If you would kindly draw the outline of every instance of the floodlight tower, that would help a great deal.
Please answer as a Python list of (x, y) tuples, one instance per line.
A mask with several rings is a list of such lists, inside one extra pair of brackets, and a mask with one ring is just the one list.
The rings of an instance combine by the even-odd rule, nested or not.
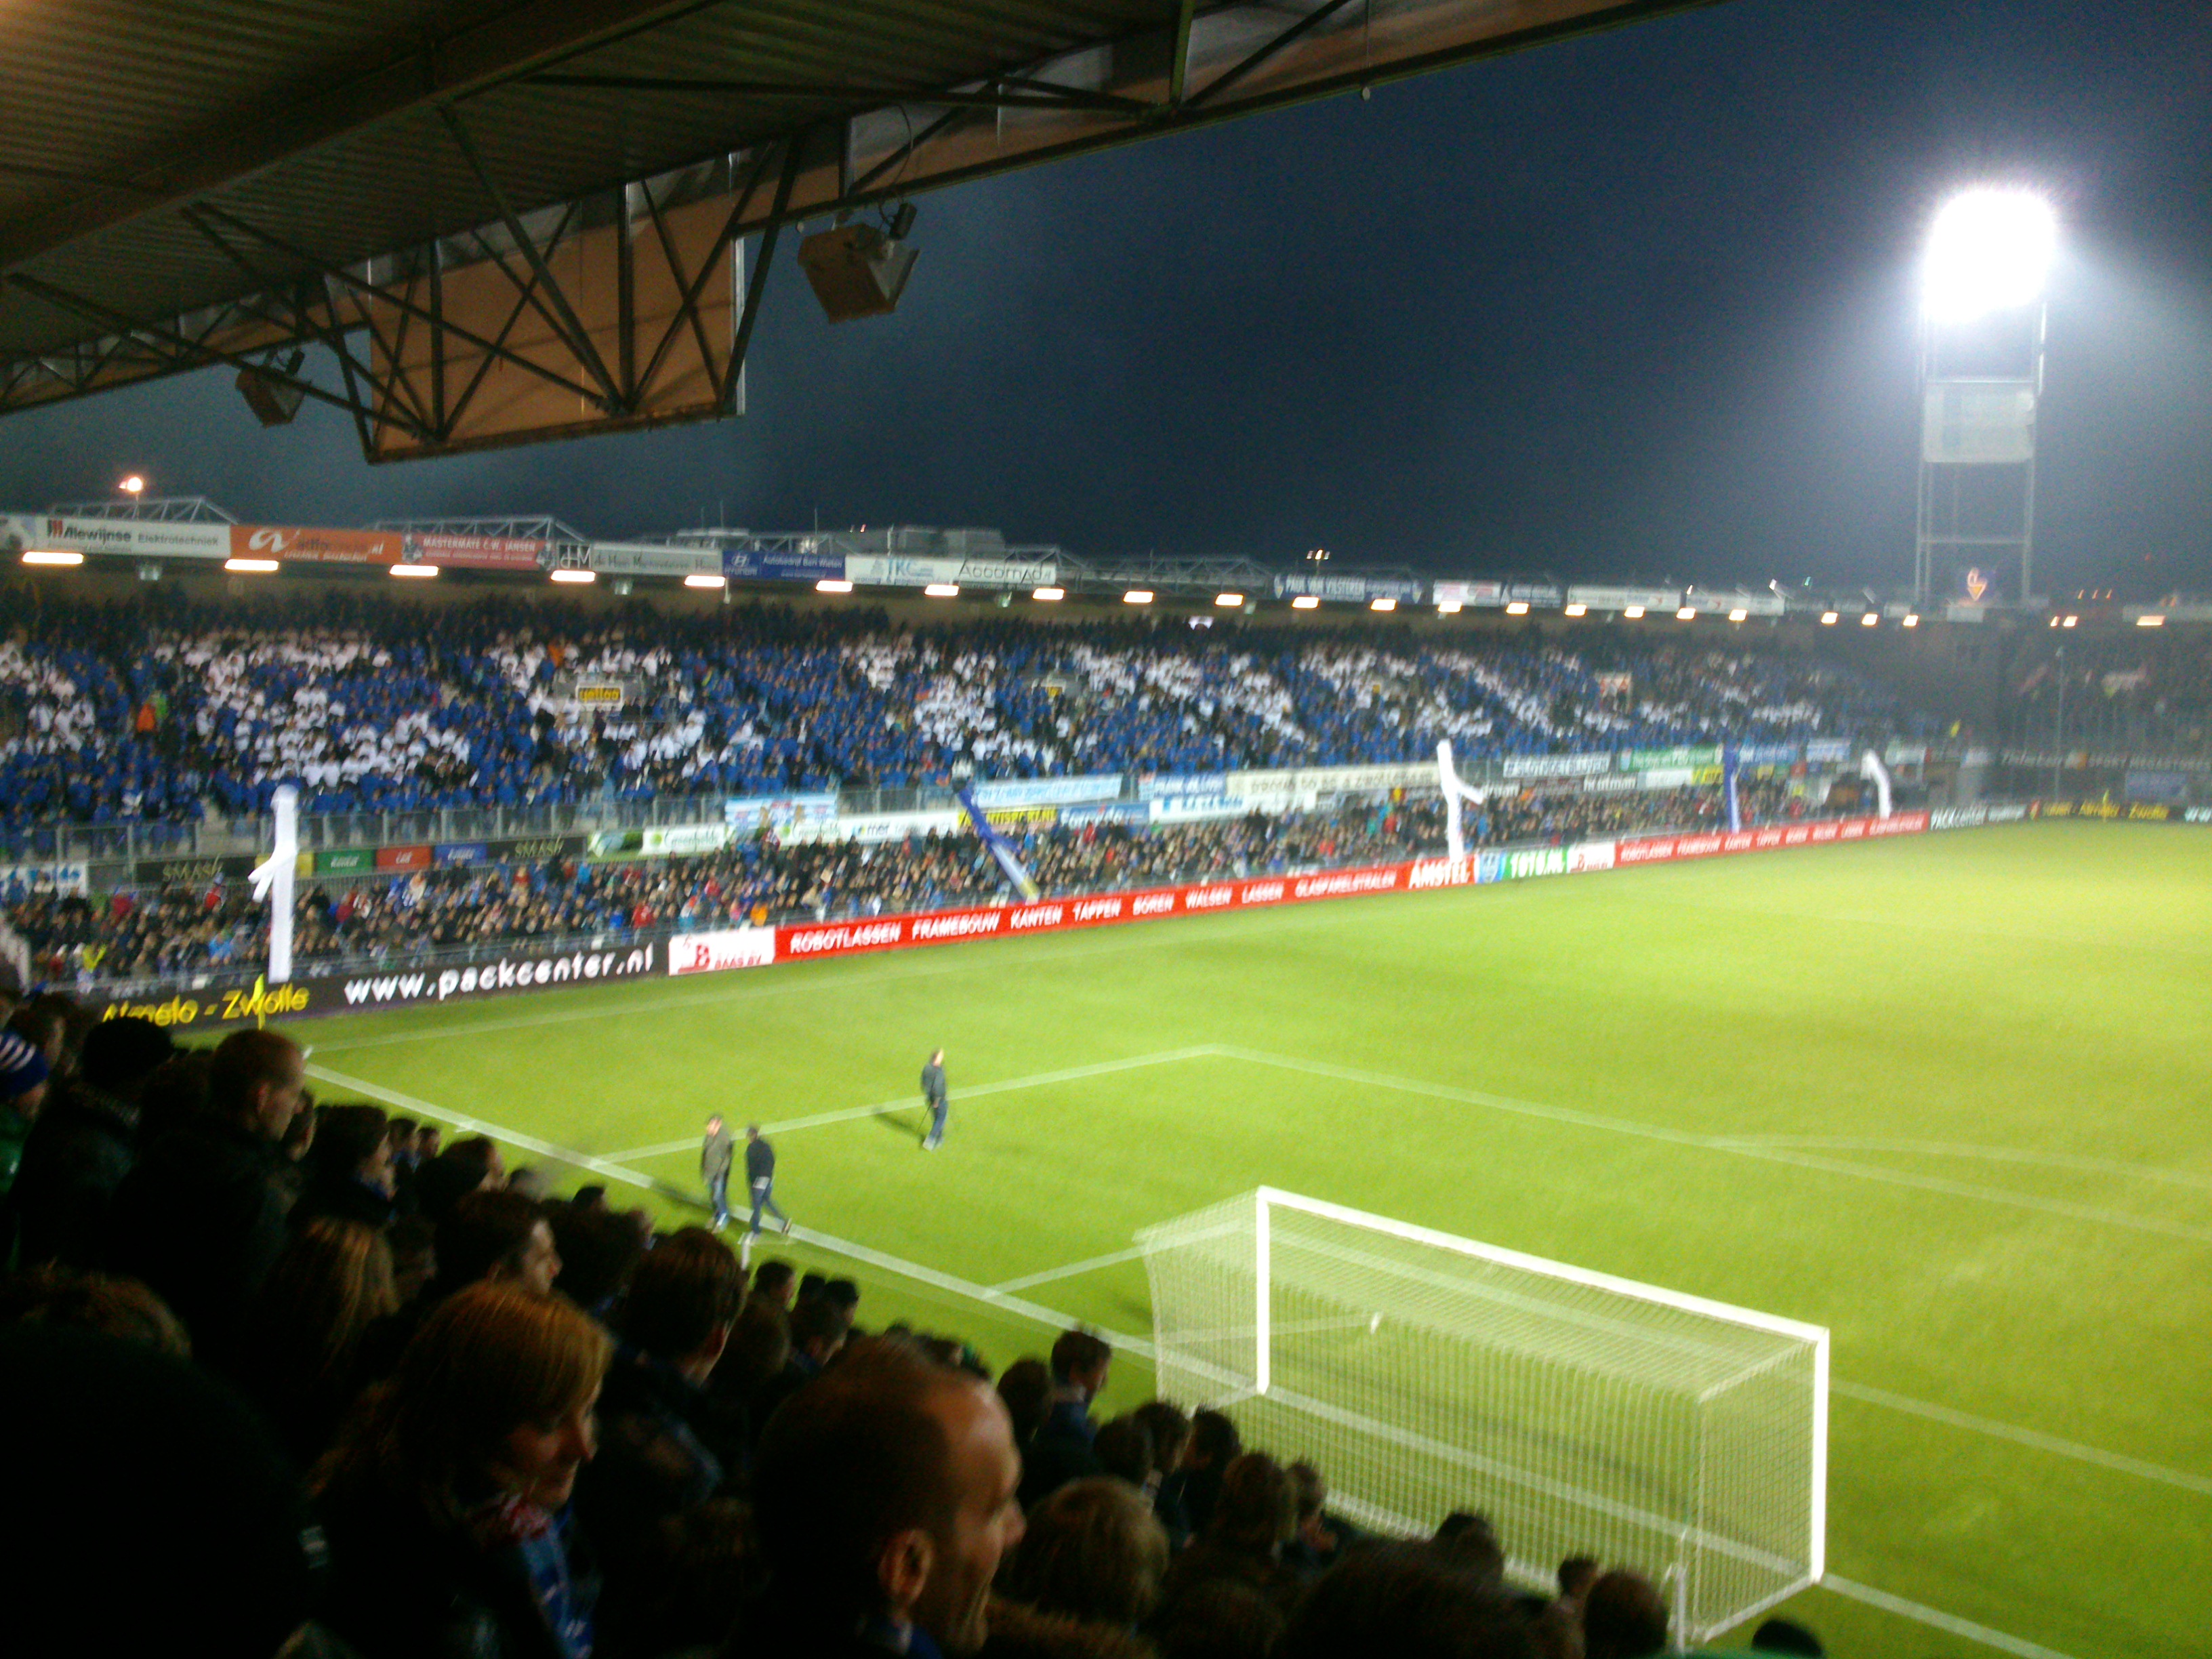
[(2033, 598), (2036, 426), (2043, 386), (2047, 314), (2045, 278), (2057, 246), (2057, 222), (2049, 202), (2027, 191), (1980, 186), (1963, 191), (1943, 204), (1932, 226), (1923, 268), (1920, 362), (1923, 426), (1918, 485), (1915, 592), (1923, 607), (1938, 591), (2021, 604)]

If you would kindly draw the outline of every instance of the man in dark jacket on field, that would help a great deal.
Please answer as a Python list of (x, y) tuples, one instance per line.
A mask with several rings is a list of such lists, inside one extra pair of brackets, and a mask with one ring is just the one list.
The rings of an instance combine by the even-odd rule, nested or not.
[(219, 1370), (236, 1367), (246, 1314), (286, 1241), (287, 1209), (281, 1145), (306, 1097), (303, 1054), (290, 1039), (271, 1030), (234, 1032), (215, 1050), (209, 1077), (209, 1113), (176, 1127), (148, 1148), (115, 1195), (112, 1260), (116, 1268), (141, 1279), (167, 1300), (191, 1332), (195, 1355)]
[(76, 1079), (41, 1115), (27, 1143), (11, 1200), (19, 1226), (20, 1261), (27, 1267), (57, 1261), (77, 1267), (96, 1267), (101, 1260), (114, 1194), (133, 1165), (140, 1096), (146, 1080), (174, 1050), (167, 1031), (141, 1017), (118, 1017), (95, 1024), (85, 1038)]

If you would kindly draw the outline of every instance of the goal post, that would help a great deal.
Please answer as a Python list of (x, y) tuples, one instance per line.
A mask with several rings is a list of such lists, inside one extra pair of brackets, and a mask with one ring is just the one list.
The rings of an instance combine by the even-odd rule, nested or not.
[(1561, 1559), (1583, 1554), (1646, 1572), (1666, 1590), (1678, 1641), (1701, 1643), (1820, 1579), (1824, 1563), (1829, 1336), (1823, 1328), (1513, 1251), (1269, 1188), (1140, 1232), (1153, 1304), (1158, 1387), (1163, 1397), (1231, 1410), (1247, 1443), (1285, 1460), (1310, 1458), (1329, 1480), (1332, 1505), (1355, 1522), (1389, 1533), (1425, 1535), (1453, 1510), (1480, 1511), (1498, 1529), (1515, 1577), (1548, 1586)]

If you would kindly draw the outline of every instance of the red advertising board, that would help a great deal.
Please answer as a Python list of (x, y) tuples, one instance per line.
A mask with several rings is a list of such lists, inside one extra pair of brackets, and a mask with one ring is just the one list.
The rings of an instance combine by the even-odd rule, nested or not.
[(293, 563), (388, 564), (408, 562), (463, 568), (536, 571), (544, 566), (547, 544), (539, 539), (396, 531), (365, 531), (234, 524), (229, 529), (231, 557), (274, 558)]
[(433, 849), (428, 844), (380, 847), (375, 852), (375, 868), (380, 872), (398, 872), (429, 868), (433, 860)]
[[(775, 928), (772, 954), (761, 928), (684, 936), (672, 945), (667, 971), (677, 975), (872, 951), (1113, 925), (1162, 917), (1198, 915), (1316, 900), (1464, 885), (1476, 882), (1483, 860), (1472, 857), (1458, 860), (1438, 859), (1292, 876), (1273, 876), (1009, 905), (881, 916)], [(1930, 815), (1923, 810), (1883, 818), (1856, 818), (1598, 843), (1568, 848), (1564, 868), (1576, 872), (1739, 853), (1852, 842), (1928, 830)]]

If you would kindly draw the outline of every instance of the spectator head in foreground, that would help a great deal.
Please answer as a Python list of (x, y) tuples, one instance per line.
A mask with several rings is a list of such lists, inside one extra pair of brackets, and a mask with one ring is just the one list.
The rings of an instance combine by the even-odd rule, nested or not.
[(755, 1512), (772, 1577), (772, 1619), (779, 1638), (836, 1652), (863, 1631), (904, 1647), (906, 1633), (917, 1628), (949, 1654), (974, 1654), (988, 1636), (988, 1595), (1004, 1553), (1020, 1540), (1024, 1522), (1015, 1498), (1021, 1468), (1004, 1406), (980, 1381), (930, 1361), (896, 1338), (858, 1342), (839, 1364), (792, 1395), (768, 1421), (755, 1473)]
[(1665, 1651), (1668, 1644), (1668, 1619), (1667, 1606), (1656, 1587), (1639, 1574), (1617, 1568), (1597, 1577), (1583, 1601), (1583, 1620), (1587, 1659), (1640, 1659)]
[(208, 1074), (209, 1103), (214, 1111), (229, 1122), (270, 1142), (284, 1142), (305, 1100), (305, 1057), (298, 1045), (282, 1034), (263, 1029), (237, 1031), (224, 1039), (214, 1051)]
[(595, 1207), (573, 1202), (548, 1204), (544, 1210), (561, 1263), (556, 1289), (588, 1312), (604, 1318), (626, 1291), (647, 1252), (647, 1236), (641, 1231), (633, 1215), (614, 1211), (602, 1204)]
[(270, 1659), (309, 1612), (317, 1557), (295, 1474), (248, 1405), (212, 1376), (162, 1346), (44, 1322), (0, 1329), (0, 1415), (20, 1429), (9, 1450), (9, 1505), (23, 1524), (11, 1527), (5, 1568), (9, 1650), (25, 1654), (152, 1654), (185, 1644), (204, 1653)]
[(1156, 1484), (1155, 1455), (1151, 1432), (1141, 1418), (1127, 1413), (1101, 1425), (1093, 1441), (1093, 1452), (1103, 1471), (1148, 1494)]
[(1211, 1522), (1210, 1534), (1219, 1541), (1253, 1554), (1273, 1556), (1295, 1535), (1297, 1523), (1297, 1492), (1286, 1469), (1264, 1453), (1249, 1452), (1237, 1456), (1226, 1468)]
[(191, 1358), (190, 1340), (180, 1321), (156, 1293), (136, 1279), (59, 1267), (44, 1267), (0, 1279), (0, 1326), (33, 1325), (87, 1329), (146, 1346), (181, 1358)]
[(1043, 1611), (1125, 1628), (1139, 1625), (1157, 1608), (1169, 1563), (1168, 1539), (1143, 1494), (1121, 1480), (1103, 1475), (1075, 1480), (1057, 1489), (1028, 1517), (1026, 1534), (1012, 1556), (1001, 1587), (1006, 1595)]
[(771, 1304), (787, 1310), (792, 1306), (796, 1290), (797, 1276), (792, 1264), (778, 1260), (764, 1261), (754, 1273), (750, 1294), (754, 1299)]
[(1503, 1591), (1455, 1566), (1432, 1548), (1418, 1543), (1391, 1542), (1362, 1545), (1316, 1580), (1298, 1606), (1274, 1651), (1274, 1659), (1339, 1659), (1346, 1653), (1369, 1651), (1398, 1659), (1533, 1659), (1536, 1650), (1527, 1620)]
[(1558, 1568), (1557, 1578), (1560, 1598), (1579, 1606), (1601, 1574), (1601, 1563), (1590, 1557), (1573, 1557), (1564, 1560)]
[(1010, 1364), (999, 1378), (996, 1389), (1008, 1412), (1017, 1448), (1025, 1452), (1048, 1416), (1052, 1401), (1052, 1382), (1049, 1369), (1042, 1360), (1026, 1357)]
[(1110, 1370), (1112, 1350), (1108, 1343), (1095, 1333), (1080, 1328), (1063, 1333), (1055, 1340), (1051, 1351), (1051, 1371), (1055, 1388), (1089, 1401), (1103, 1390)]
[(80, 1057), (79, 1079), (86, 1087), (102, 1095), (135, 1103), (147, 1079), (178, 1051), (167, 1030), (142, 1016), (122, 1016), (98, 1022), (86, 1036)]
[(463, 1198), (437, 1229), (437, 1253), (441, 1281), (450, 1291), (481, 1280), (514, 1282), (539, 1296), (550, 1295), (562, 1265), (551, 1230), (539, 1205), (517, 1194), (502, 1190), (474, 1192)]
[(673, 1365), (693, 1382), (704, 1382), (725, 1352), (744, 1298), (744, 1278), (734, 1252), (707, 1228), (691, 1225), (665, 1238), (637, 1266), (622, 1308), (621, 1330), (629, 1341), (647, 1354)]
[(1503, 1583), (1506, 1564), (1504, 1548), (1489, 1521), (1484, 1516), (1456, 1510), (1439, 1524), (1431, 1540), (1431, 1547), (1452, 1565), (1486, 1582)]

